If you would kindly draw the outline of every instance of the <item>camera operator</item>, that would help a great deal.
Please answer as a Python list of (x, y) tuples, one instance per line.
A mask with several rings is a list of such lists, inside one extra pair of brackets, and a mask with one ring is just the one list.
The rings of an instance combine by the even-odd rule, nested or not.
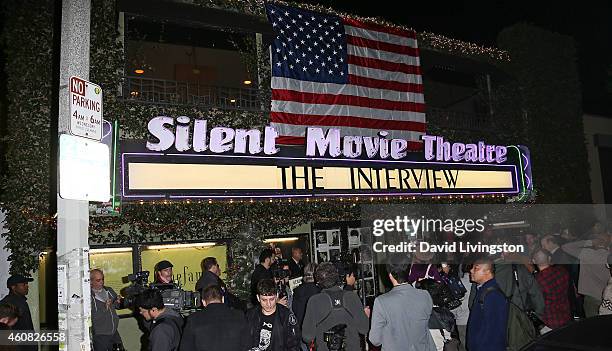
[(170, 308), (166, 308), (160, 291), (156, 289), (147, 289), (138, 296), (138, 301), (139, 311), (146, 321), (151, 322), (149, 336), (149, 351), (173, 351), (178, 349), (180, 342), (183, 323), (183, 319), (178, 312)]
[(247, 320), (249, 327), (249, 351), (300, 351), (300, 330), (297, 319), (291, 310), (279, 303), (278, 297), (276, 294), (276, 285), (272, 279), (262, 279), (257, 285), (257, 299), (259, 304), (247, 312)]
[(155, 271), (154, 284), (174, 284), (173, 279), (173, 273), (172, 269), (173, 267), (172, 263), (166, 260), (162, 260), (155, 265)]
[(119, 318), (116, 311), (122, 301), (112, 288), (104, 286), (104, 274), (102, 270), (98, 269), (94, 269), (90, 271), (91, 299), (91, 309), (93, 344), (94, 351), (109, 351), (114, 349), (113, 345), (122, 344), (122, 340), (118, 332)]
[[(315, 339), (317, 351), (326, 351), (330, 350), (326, 341), (343, 339), (338, 348), (333, 346), (332, 350), (360, 350), (360, 339), (358, 334), (367, 334), (369, 327), (369, 307), (364, 308), (357, 294), (352, 291), (343, 291), (340, 285), (338, 270), (332, 263), (326, 262), (320, 264), (315, 273), (315, 279), (323, 291), (311, 297), (308, 301), (303, 324), (303, 339), (308, 345)], [(334, 346), (338, 346), (338, 342), (333, 342)], [(342, 325), (346, 328), (341, 332)]]
[(251, 301), (254, 305), (258, 305), (257, 294), (257, 286), (260, 280), (265, 279), (273, 279), (273, 273), (271, 267), (274, 262), (274, 253), (272, 249), (267, 248), (263, 250), (260, 254), (259, 259), (259, 264), (255, 268), (253, 274), (252, 272), (250, 289), (251, 293)]
[(202, 301), (204, 309), (188, 316), (180, 346), (180, 351), (215, 351), (219, 350), (232, 351), (244, 351), (248, 345), (246, 345), (248, 341), (247, 337), (249, 330), (244, 314), (240, 311), (230, 309), (224, 302), (221, 290), (218, 286), (214, 285), (205, 288), (202, 293)]

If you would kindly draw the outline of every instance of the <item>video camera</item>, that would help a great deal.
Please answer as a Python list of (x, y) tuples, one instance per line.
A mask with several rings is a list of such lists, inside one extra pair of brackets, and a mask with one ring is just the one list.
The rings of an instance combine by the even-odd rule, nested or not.
[(286, 259), (279, 259), (276, 263), (273, 270), (273, 276), (275, 281), (276, 287), (276, 292), (279, 299), (287, 296), (287, 283), (284, 281), (291, 276), (291, 272), (289, 269), (289, 261)]
[(164, 305), (178, 311), (195, 309), (201, 306), (201, 296), (199, 292), (186, 291), (182, 289), (174, 284), (169, 284), (151, 283), (149, 287), (160, 291), (164, 302)]
[(345, 350), (345, 335), (347, 324), (339, 324), (324, 332), (323, 337), (325, 343), (330, 351), (336, 351)]
[(137, 297), (148, 288), (155, 289), (160, 291), (165, 305), (177, 311), (183, 311), (192, 310), (201, 306), (200, 292), (185, 291), (175, 284), (166, 284), (152, 283), (147, 286), (149, 274), (147, 270), (127, 275), (127, 279), (131, 284), (124, 291), (125, 296), (121, 308), (128, 308), (133, 310), (137, 308)]

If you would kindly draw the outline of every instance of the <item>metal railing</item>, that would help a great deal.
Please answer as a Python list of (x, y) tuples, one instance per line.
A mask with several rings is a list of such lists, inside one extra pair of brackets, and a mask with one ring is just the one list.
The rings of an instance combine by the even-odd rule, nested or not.
[(181, 105), (214, 107), (224, 109), (236, 109), (254, 111), (261, 111), (263, 108), (259, 97), (258, 89), (245, 87), (240, 88), (204, 85), (196, 82), (188, 82), (148, 78), (129, 76), (125, 78), (123, 86), (123, 98), (129, 101), (133, 101), (163, 105)]
[(432, 107), (428, 107), (426, 112), (428, 124), (433, 124), (438, 127), (456, 130), (479, 131), (487, 130), (491, 125), (491, 118), (488, 114), (480, 113), (471, 113)]
[[(129, 76), (125, 80), (123, 87), (123, 96), (125, 100), (162, 105), (176, 105), (214, 107), (222, 109), (234, 109), (250, 111), (260, 111), (269, 109), (269, 103), (262, 106), (258, 89), (246, 87), (240, 88), (205, 85), (195, 82), (187, 82)], [(492, 123), (489, 114), (469, 113), (428, 106), (426, 113), (428, 124), (433, 124), (440, 127), (457, 130), (480, 131), (488, 129)]]

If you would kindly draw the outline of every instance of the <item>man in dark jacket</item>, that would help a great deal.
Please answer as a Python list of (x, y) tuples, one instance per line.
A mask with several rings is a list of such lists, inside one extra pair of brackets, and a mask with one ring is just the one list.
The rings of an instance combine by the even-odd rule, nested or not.
[(113, 350), (113, 344), (122, 344), (122, 340), (118, 332), (119, 318), (115, 309), (119, 307), (120, 300), (118, 296), (112, 288), (104, 286), (104, 275), (101, 269), (93, 269), (90, 273), (91, 297), (91, 310), (92, 325), (93, 347), (95, 351), (102, 351)]
[(470, 312), (467, 327), (467, 349), (471, 351), (506, 351), (506, 336), (508, 313), (508, 304), (497, 283), (495, 278), (493, 261), (486, 259), (480, 259), (475, 262), (470, 272), (470, 280), (477, 285), (477, 290), (475, 294), (475, 300)]
[(202, 295), (202, 300), (204, 309), (193, 314), (188, 317), (183, 334), (180, 346), (180, 351), (216, 351), (220, 350), (229, 351), (243, 351), (247, 348), (249, 329), (244, 315), (242, 312), (234, 310), (224, 304), (221, 289), (215, 285), (204, 288)]
[[(33, 281), (34, 279), (17, 274), (12, 276), (7, 279), (7, 286), (9, 290), (9, 294), (2, 299), (0, 303), (8, 303), (16, 307), (19, 312), (19, 317), (16, 324), (11, 328), (14, 330), (33, 331), (34, 329), (30, 311), (26, 296), (29, 291), (28, 283)], [(37, 350), (37, 345), (21, 345), (15, 348), (18, 350)]]
[(267, 279), (273, 279), (273, 273), (270, 268), (274, 262), (274, 251), (268, 248), (262, 251), (259, 257), (259, 264), (255, 268), (253, 274), (252, 272), (250, 289), (251, 293), (251, 301), (254, 305), (258, 305), (257, 294), (257, 286), (260, 280)]
[(291, 272), (290, 278), (300, 277), (304, 275), (304, 264), (302, 260), (303, 254), (301, 247), (292, 247), (292, 256), (289, 262), (289, 268)]
[(257, 297), (259, 304), (247, 312), (247, 319), (249, 327), (249, 351), (299, 351), (301, 334), (297, 319), (291, 310), (284, 306), (278, 303), (278, 298), (274, 281), (270, 279), (260, 280), (257, 287)]
[(298, 320), (298, 324), (302, 326), (308, 300), (314, 295), (318, 294), (321, 290), (314, 281), (314, 273), (317, 267), (316, 263), (309, 263), (304, 269), (303, 283), (299, 286), (293, 291), (293, 298), (292, 309), (296, 316)]
[[(545, 307), (544, 298), (540, 289), (534, 277), (529, 271), (523, 263), (512, 263), (515, 262), (523, 262), (518, 258), (506, 253), (506, 257), (494, 261), (494, 269), (496, 282), (503, 293), (510, 298), (512, 302), (524, 311), (534, 311), (540, 318), (544, 313)], [(471, 292), (469, 298), (469, 305), (471, 309), (476, 302), (476, 286), (472, 284)]]
[(353, 291), (343, 291), (340, 285), (338, 270), (331, 262), (325, 262), (320, 264), (315, 273), (316, 282), (324, 291), (311, 297), (308, 302), (302, 327), (303, 333), (303, 339), (308, 345), (315, 339), (317, 351), (329, 351), (323, 336), (325, 332), (340, 324), (345, 324), (346, 350), (361, 350), (359, 334), (366, 335), (369, 329), (369, 307), (364, 308), (357, 294)]
[(210, 286), (215, 285), (221, 288), (222, 291), (225, 291), (225, 283), (221, 280), (219, 276), (221, 272), (219, 265), (215, 257), (206, 257), (202, 262), (202, 267), (203, 271), (202, 275), (198, 280), (195, 286), (196, 291), (202, 292), (205, 289)]
[(146, 321), (151, 321), (149, 339), (149, 351), (173, 351), (178, 350), (180, 342), (183, 323), (183, 319), (175, 310), (165, 307), (162, 296), (160, 291), (156, 289), (148, 289), (139, 295), (138, 301), (139, 311)]

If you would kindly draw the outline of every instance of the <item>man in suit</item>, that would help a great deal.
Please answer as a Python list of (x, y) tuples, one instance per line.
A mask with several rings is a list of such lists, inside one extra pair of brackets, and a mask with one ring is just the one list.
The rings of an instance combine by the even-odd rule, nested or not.
[[(382, 345), (382, 351), (408, 350), (419, 351), (435, 351), (436, 347), (429, 331), (428, 323), (432, 312), (433, 302), (427, 291), (415, 289), (407, 282), (409, 263), (392, 263), (387, 266), (389, 278), (393, 285), (392, 290), (376, 298), (374, 302), (369, 340), (376, 346)], [(410, 308), (398, 308), (398, 306), (410, 306)]]
[(302, 249), (298, 247), (292, 247), (292, 257), (289, 261), (289, 268), (291, 272), (291, 278), (300, 277), (304, 275), (304, 264), (302, 260), (303, 254)]
[(556, 265), (568, 265), (576, 263), (576, 259), (564, 251), (560, 246), (559, 239), (554, 236), (549, 234), (544, 236), (541, 240), (541, 247), (551, 253), (551, 264)]
[(185, 327), (179, 350), (210, 351), (222, 350), (233, 351), (242, 351), (246, 349), (248, 340), (247, 336), (249, 332), (245, 316), (242, 312), (227, 307), (224, 303), (221, 289), (214, 284), (203, 289), (202, 300), (204, 309), (193, 314), (188, 318)]

